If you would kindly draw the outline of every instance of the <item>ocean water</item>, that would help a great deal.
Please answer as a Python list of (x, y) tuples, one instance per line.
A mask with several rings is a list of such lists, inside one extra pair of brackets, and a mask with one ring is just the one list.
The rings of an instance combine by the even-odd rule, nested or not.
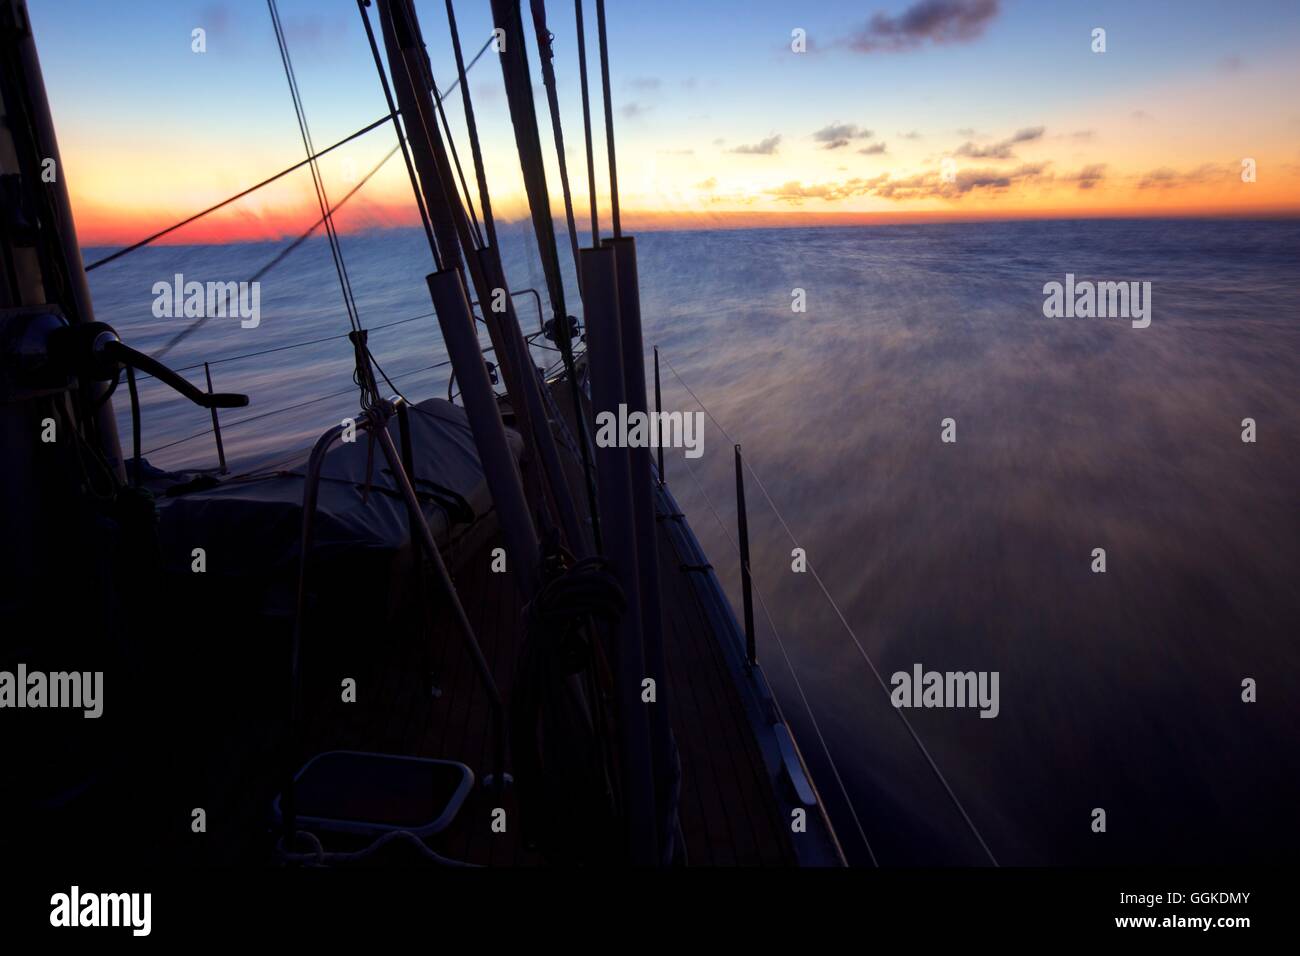
[[(1282, 861), (1300, 849), (1295, 813), (1300, 787), (1300, 221), (1080, 221), (649, 233), (638, 237), (646, 344), (661, 347), (666, 410), (709, 410), (702, 459), (669, 453), (666, 477), (739, 608), (732, 440), (739, 442), (763, 487), (747, 475), (752, 566), (760, 594), (758, 650), (853, 862), (984, 864), (989, 860), (946, 786), (1000, 864), (1099, 864)], [(221, 414), (232, 466), (309, 442), (356, 407), (345, 315), (327, 245), (310, 241), (262, 280), (259, 327), (213, 318), (166, 356), (174, 368), (210, 361), (216, 389), (249, 392), (251, 407)], [(422, 279), (432, 264), (419, 229), (344, 235), (342, 244), (361, 320), (374, 331), (371, 347), (387, 372), (412, 399), (447, 392), (445, 357)], [(247, 279), (280, 251), (276, 244), (150, 247), (90, 274), (98, 315), (145, 352), (161, 348), (188, 320), (152, 316), (155, 281)], [(930, 756), (919, 749), (878, 681), (917, 665), (936, 671), (997, 671), (1000, 714), (985, 720), (973, 709), (912, 709), (903, 712)], [(152, 464), (172, 468), (215, 464), (208, 414), (143, 381), (144, 448)], [(1043, 286), (1070, 273), (1081, 279), (1150, 281), (1152, 324), (1139, 330), (1123, 319), (1044, 318)], [(545, 289), (528, 232), (512, 226), (502, 233), (511, 287)], [(793, 547), (803, 547), (816, 574), (792, 571)], [(538, 321), (530, 296), (519, 299), (525, 329)], [(1257, 442), (1241, 441), (1243, 418), (1256, 420)], [(1242, 680), (1257, 681), (1257, 702), (1242, 702)], [(955, 420), (956, 443), (941, 442), (941, 421)], [(1106, 573), (1092, 572), (1094, 548), (1106, 549)], [(805, 290), (806, 312), (792, 312), (792, 290)], [(568, 290), (577, 311), (572, 262), (564, 260)], [(1106, 810), (1106, 832), (1092, 831), (1095, 809)], [(322, 337), (312, 346), (240, 357)]]

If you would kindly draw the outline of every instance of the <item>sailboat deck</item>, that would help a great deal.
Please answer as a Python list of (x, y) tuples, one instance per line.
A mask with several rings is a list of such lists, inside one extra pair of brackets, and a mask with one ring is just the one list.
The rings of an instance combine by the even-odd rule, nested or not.
[[(683, 767), (679, 818), (688, 858), (691, 865), (784, 865), (795, 861), (763, 760), (723, 650), (713, 632), (690, 575), (702, 573), (690, 569), (661, 522), (659, 535), (669, 707)], [(473, 769), (480, 784), (491, 768), (491, 722), (486, 693), (444, 604), (433, 624), (431, 641), (416, 634), (360, 645), (329, 668), (357, 678), (357, 703), (340, 705), (337, 679), (311, 680), (320, 692), (309, 704), (305, 757), (326, 749), (352, 749), (459, 760)], [(454, 575), (456, 587), (508, 706), (513, 669), (523, 632), (511, 574), (490, 571), (490, 551), (499, 544), (491, 540)], [(544, 862), (519, 840), (511, 791), (501, 800), (481, 785), (475, 787), (453, 826), (430, 844), (447, 858), (488, 865), (526, 865)], [(491, 831), (492, 810), (500, 805), (508, 812), (506, 833)], [(439, 694), (434, 696), (426, 675), (431, 671)]]
[[(349, 750), (459, 761), (473, 770), (475, 783), (452, 824), (426, 844), (447, 859), (482, 865), (539, 865), (548, 861), (521, 839), (515, 789), (500, 794), (481, 785), (493, 768), (492, 709), (446, 598), (431, 573), (417, 574), (408, 544), (403, 555), (377, 573), (354, 555), (352, 576), (317, 585), (317, 598), (302, 637), (300, 717), (292, 766), (300, 767), (319, 752)], [(787, 865), (836, 859), (807, 855), (811, 831), (796, 851), (788, 822), (795, 792), (770, 726), (778, 719), (759, 672), (746, 669), (733, 615), (671, 494), (661, 487), (655, 496), (666, 674), (658, 706), (667, 706), (680, 757), (681, 783), (678, 818), (687, 863), (694, 865)], [(161, 752), (192, 754), (159, 769), (157, 785), (168, 804), (204, 807), (219, 839), (191, 839), (187, 828), (169, 829), (158, 849), (194, 863), (263, 863), (273, 857), (272, 801), (283, 786), (287, 640), (292, 617), (274, 616), (242, 635), (228, 623), (247, 620), (233, 605), (196, 624), (205, 636), (166, 646), (175, 659), (155, 654), (159, 672), (194, 674), (173, 705), (192, 714), (188, 724), (152, 724)], [(526, 628), (513, 573), (492, 571), (492, 551), (503, 543), (491, 516), (478, 536), (452, 558), (451, 579), (508, 710)], [(420, 853), (398, 842), (383, 849), (374, 862), (418, 863)], [(326, 850), (352, 851), (365, 845), (356, 838), (326, 834)], [(198, 600), (178, 585), (202, 583), (202, 578), (187, 574), (173, 591), (178, 610)], [(580, 465), (568, 460), (570, 488), (582, 488)], [(505, 809), (505, 832), (493, 831), (495, 808)], [(553, 389), (562, 414), (568, 411), (567, 389)], [(354, 680), (355, 700), (343, 700), (342, 686)], [(236, 701), (228, 693), (237, 680), (245, 690)], [(575, 494), (575, 504), (585, 516), (585, 495)], [(405, 798), (392, 795), (394, 810)]]

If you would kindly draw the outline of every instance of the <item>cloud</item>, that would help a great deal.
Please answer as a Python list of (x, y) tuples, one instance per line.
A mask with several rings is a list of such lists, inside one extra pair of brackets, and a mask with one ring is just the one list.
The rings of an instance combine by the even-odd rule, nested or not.
[(894, 200), (910, 200), (932, 198), (958, 200), (966, 194), (977, 190), (1002, 191), (1021, 183), (1042, 178), (1047, 163), (1024, 164), (1015, 170), (969, 169), (959, 171), (954, 182), (945, 182), (938, 171), (931, 171), (896, 180), (887, 173), (868, 179), (856, 177), (844, 181), (808, 185), (795, 181), (764, 190), (765, 194), (792, 205), (800, 205), (809, 198), (832, 202), (854, 197), (871, 195)]
[(1045, 163), (1023, 165), (1011, 171), (984, 169), (963, 169), (958, 171), (954, 182), (945, 182), (936, 170), (897, 180), (890, 180), (876, 189), (874, 194), (885, 198), (899, 200), (930, 198), (958, 199), (970, 192), (977, 190), (1001, 191), (1019, 183), (1040, 178), (1046, 167)]
[(1106, 164), (1092, 164), (1084, 167), (1077, 173), (1063, 178), (1077, 183), (1077, 187), (1081, 190), (1089, 190), (1105, 178)]
[(899, 133), (899, 136), (904, 139), (911, 140), (918, 140), (922, 138), (920, 133), (915, 130), (903, 133)]
[(731, 149), (731, 153), (746, 155), (772, 155), (776, 153), (782, 137), (778, 133), (753, 144), (743, 144)]
[(906, 51), (916, 49), (927, 43), (938, 45), (972, 41), (980, 36), (1000, 11), (1000, 0), (919, 0), (896, 17), (877, 12), (848, 42), (849, 48), (862, 53)]
[(696, 184), (696, 188), (699, 189), (709, 191), (715, 189), (718, 183), (716, 177), (710, 177)]
[(1228, 54), (1218, 60), (1215, 67), (1221, 72), (1228, 73), (1234, 73), (1241, 72), (1245, 66), (1243, 59), (1238, 54)]
[(1152, 170), (1141, 176), (1136, 183), (1137, 189), (1164, 189), (1187, 185), (1219, 181), (1225, 179), (1236, 170), (1214, 163), (1206, 163), (1193, 169), (1181, 171), (1168, 167), (1163, 167)]
[(873, 134), (871, 130), (864, 129), (854, 124), (833, 123), (818, 130), (813, 134), (813, 139), (824, 144), (823, 149), (832, 150), (848, 145), (852, 139), (861, 138), (870, 138)]
[(630, 101), (622, 107), (621, 112), (624, 117), (630, 119), (637, 119), (642, 118), (650, 112), (654, 107), (642, 104), (636, 101)]
[(1144, 110), (1138, 110), (1134, 111), (1130, 114), (1131, 118), (1140, 122), (1149, 121), (1155, 119), (1152, 115)]
[(323, 54), (336, 50), (349, 34), (350, 26), (346, 19), (341, 19), (337, 14), (327, 18), (315, 13), (284, 18), (283, 25), (286, 40), (296, 53), (300, 50)]
[(886, 144), (882, 142), (876, 142), (857, 151), (864, 155), (880, 155), (886, 153)]
[(830, 183), (807, 185), (797, 181), (791, 181), (779, 186), (763, 190), (766, 194), (793, 205), (800, 205), (805, 199), (819, 199), (829, 202), (869, 194), (889, 178), (887, 173), (871, 179), (852, 178), (841, 183)]
[(1001, 141), (983, 146), (979, 146), (969, 140), (963, 144), (955, 151), (955, 155), (972, 158), (997, 159), (1011, 159), (1015, 157), (1011, 148), (1017, 144), (1041, 139), (1045, 131), (1045, 127), (1039, 126), (1019, 130), (1013, 136)]
[(231, 24), (230, 10), (225, 4), (213, 3), (205, 6), (201, 9), (197, 24), (203, 28), (210, 37), (226, 36)]
[(638, 91), (651, 92), (659, 90), (662, 85), (662, 81), (656, 77), (648, 77), (643, 76), (631, 78), (627, 82), (627, 86)]

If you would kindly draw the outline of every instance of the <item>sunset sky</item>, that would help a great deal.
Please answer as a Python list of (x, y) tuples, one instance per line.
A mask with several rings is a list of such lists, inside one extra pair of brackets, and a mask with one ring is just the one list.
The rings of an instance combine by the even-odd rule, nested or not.
[[(1300, 213), (1300, 5), (1291, 0), (1049, 3), (1009, 0), (834, 0), (794, 3), (775, 0), (610, 0), (608, 5), (620, 190), (625, 216), (634, 227), (693, 226), (1009, 216)], [(230, 195), (303, 158), (303, 150), (264, 2), (28, 0), (83, 244), (128, 242)], [(279, 0), (314, 142), (320, 149), (385, 114), (384, 102), (354, 0)], [(319, 215), (306, 169), (173, 236), (178, 243), (273, 237), (299, 232)], [(497, 214), (510, 219), (526, 211), (499, 66), (490, 52), (469, 75)], [(570, 175), (581, 221), (586, 213), (586, 182), (572, 2), (549, 3)], [(337, 217), (344, 230), (416, 222), (406, 171), (395, 157)], [(393, 147), (394, 134), (386, 125), (321, 161), (328, 192), (337, 199)], [(439, 84), (455, 79), (443, 2), (420, 0), (418, 8)], [(460, 0), (456, 6), (467, 58), (492, 29), (487, 0)], [(529, 41), (555, 210), (561, 211), (559, 182), (534, 47)], [(594, 1), (586, 5), (594, 107), (600, 109)], [(447, 102), (463, 160), (469, 154), (458, 94)], [(795, 27), (807, 31), (808, 52), (790, 51)], [(206, 30), (207, 52), (191, 52), (191, 30)], [(1244, 158), (1257, 162), (1257, 182), (1241, 181)], [(1092, 52), (1092, 30), (1106, 30), (1106, 53)], [(597, 183), (606, 211), (604, 163), (597, 159)], [(596, 149), (603, 158), (603, 124), (596, 129)]]

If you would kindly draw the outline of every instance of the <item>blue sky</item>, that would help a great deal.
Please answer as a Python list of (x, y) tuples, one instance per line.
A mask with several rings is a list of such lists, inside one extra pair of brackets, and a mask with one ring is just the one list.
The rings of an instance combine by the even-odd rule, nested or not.
[[(651, 209), (788, 209), (783, 183), (819, 189), (826, 209), (895, 209), (907, 205), (844, 183), (888, 176), (897, 181), (930, 175), (938, 162), (973, 141), (977, 150), (1029, 128), (1044, 132), (1015, 157), (1052, 177), (1063, 202), (1075, 198), (1061, 185), (1091, 166), (1106, 166), (1105, 184), (1116, 204), (1135, 201), (1131, 188), (1152, 170), (1189, 171), (1264, 152), (1275, 166), (1296, 162), (1300, 110), (1288, 104), (1300, 41), (1300, 4), (1293, 2), (1104, 2), (1081, 4), (978, 0), (776, 2), (772, 0), (610, 0), (608, 7), (617, 133), (629, 207)], [(261, 0), (96, 2), (92, 0), (28, 0), (75, 197), (94, 222), (126, 221), (219, 197), (301, 158), (302, 150), (266, 7)], [(384, 105), (354, 0), (281, 0), (280, 5), (315, 142), (332, 142), (384, 113)], [(471, 77), (494, 189), (517, 195), (518, 177), (498, 66), (487, 56)], [(585, 191), (572, 3), (548, 3), (574, 189)], [(445, 85), (453, 76), (443, 3), (420, 0), (417, 6), (436, 71)], [(393, 145), (390, 132), (377, 133), (337, 156), (339, 183), (372, 165)], [(491, 26), (487, 0), (459, 0), (456, 12), (468, 56), (487, 36)], [(852, 147), (828, 153), (814, 134), (834, 123), (858, 126), (862, 146), (882, 144), (874, 156)], [(372, 184), (376, 201), (399, 203), (403, 179), (400, 163), (392, 163)], [(298, 203), (309, 187), (306, 179), (250, 206), (250, 216)], [(951, 7), (971, 21), (965, 35), (944, 39), (944, 11)], [(932, 210), (974, 199), (935, 194), (911, 205)], [(595, 7), (586, 0), (590, 63), (595, 80)], [(802, 56), (790, 53), (790, 33), (806, 29), (812, 49)], [(780, 143), (765, 155), (732, 151), (773, 137)], [(1105, 56), (1089, 49), (1094, 26), (1108, 31)], [(903, 47), (859, 51), (853, 40), (865, 37)], [(193, 28), (207, 30), (207, 53), (191, 52)], [(459, 98), (448, 104), (463, 147)], [(936, 10), (939, 27), (907, 31)]]

